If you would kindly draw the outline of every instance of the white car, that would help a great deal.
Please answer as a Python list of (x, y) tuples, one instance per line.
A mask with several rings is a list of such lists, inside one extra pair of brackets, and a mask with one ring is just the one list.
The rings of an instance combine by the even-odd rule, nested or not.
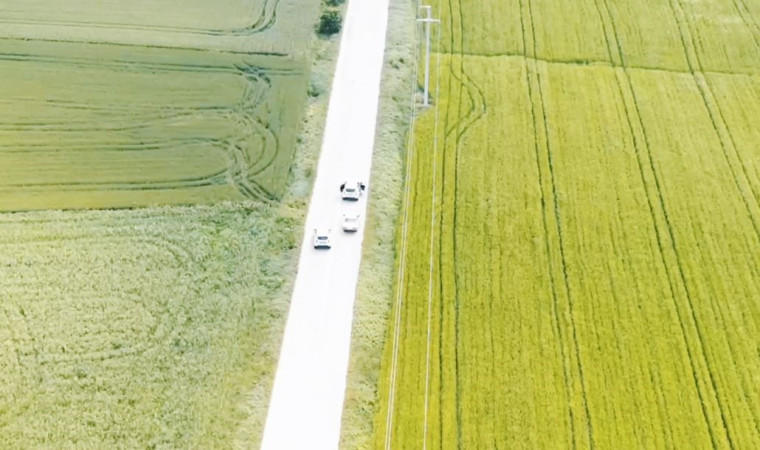
[(359, 225), (359, 214), (351, 215), (347, 215), (343, 214), (343, 223), (342, 227), (345, 232), (357, 232)]
[(313, 245), (316, 250), (322, 248), (327, 249), (331, 248), (331, 229), (314, 229)]
[(366, 188), (365, 184), (359, 181), (347, 181), (341, 184), (340, 188), (342, 199), (347, 200), (358, 200), (363, 192)]

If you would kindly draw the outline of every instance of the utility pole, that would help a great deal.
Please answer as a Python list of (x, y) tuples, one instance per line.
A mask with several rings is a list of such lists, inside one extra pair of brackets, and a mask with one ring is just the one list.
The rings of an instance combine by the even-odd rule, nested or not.
[(439, 23), (440, 20), (432, 18), (432, 11), (430, 5), (420, 5), (419, 7), (426, 10), (426, 17), (417, 19), (417, 22), (421, 22), (425, 24), (426, 45), (425, 73), (423, 106), (428, 107), (429, 103), (428, 99), (429, 95), (429, 76), (430, 54), (430, 29), (431, 23)]

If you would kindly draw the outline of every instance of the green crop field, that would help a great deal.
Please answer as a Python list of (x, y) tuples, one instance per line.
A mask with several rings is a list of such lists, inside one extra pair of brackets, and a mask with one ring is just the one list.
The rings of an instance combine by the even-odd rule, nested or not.
[(305, 65), (284, 58), (240, 55), (198, 51), (137, 48), (118, 49), (108, 45), (0, 41), (0, 69), (5, 75), (0, 91), (0, 128), (3, 138), (0, 142), (0, 210), (88, 207), (113, 207), (244, 198), (270, 198), (281, 195), (293, 151), (305, 93)]
[(219, 0), (212, 2), (201, 0), (113, 0), (106, 2), (95, 0), (61, 0), (53, 2), (49, 0), (0, 0), (0, 8), (3, 12), (0, 22), (0, 36), (12, 38), (51, 41), (83, 42), (170, 48), (199, 48), (248, 53), (273, 53), (305, 56), (309, 51), (308, 42), (313, 34), (313, 28), (320, 2), (304, 2), (300, 0)]
[(117, 1), (105, 8), (94, 2), (66, 2), (52, 9), (47, 1), (1, 2), (0, 8), (9, 12), (0, 19), (0, 69), (4, 75), (0, 93), (0, 210), (123, 207), (173, 203), (183, 204), (248, 198), (269, 199), (281, 197), (303, 113), (310, 35), (302, 23), (316, 20), (315, 6), (293, 14), (297, 2), (228, 0), (222, 5), (197, 2), (180, 6), (177, 2)]
[(295, 272), (307, 198), (320, 142), (329, 85), (338, 40), (316, 40), (314, 33), (320, 3), (295, 0), (152, 1), (0, 0), (0, 331), (0, 448), (257, 448), (261, 436)]
[(760, 7), (747, 0), (685, 1), (450, 1), (432, 5), (442, 22), (432, 61), (435, 105), (415, 120), (406, 228), (400, 230), (402, 258), (399, 304), (394, 300), (384, 346), (372, 433), (365, 444), (382, 448), (472, 448), (760, 448), (760, 136)]

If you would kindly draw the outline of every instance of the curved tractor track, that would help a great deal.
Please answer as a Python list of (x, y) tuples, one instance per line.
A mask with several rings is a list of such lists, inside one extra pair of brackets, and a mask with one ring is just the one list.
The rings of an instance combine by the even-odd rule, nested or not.
[[(129, 102), (105, 102), (96, 97), (91, 101), (52, 95), (43, 98), (21, 95), (0, 100), (8, 107), (9, 117), (0, 124), (0, 131), (16, 137), (0, 144), (0, 156), (9, 167), (15, 160), (25, 168), (24, 158), (38, 159), (60, 171), (82, 158), (82, 162), (93, 161), (96, 172), (107, 151), (127, 162), (126, 173), (107, 181), (93, 171), (78, 178), (35, 175), (31, 177), (18, 176), (5, 179), (0, 185), (2, 191), (14, 190), (75, 192), (88, 190), (145, 191), (231, 185), (244, 197), (269, 202), (277, 197), (276, 188), (267, 182), (278, 175), (280, 158), (285, 158), (279, 133), (283, 124), (271, 122), (275, 106), (270, 98), (283, 79), (299, 77), (301, 72), (294, 68), (267, 69), (248, 63), (236, 63), (230, 66), (118, 61), (114, 60), (96, 61), (40, 55), (6, 55), (0, 59), (33, 67), (43, 67), (51, 74), (60, 66), (118, 77), (156, 77), (159, 81), (186, 73), (189, 80), (197, 79), (196, 73), (207, 73), (212, 79), (204, 90), (212, 91), (214, 82), (240, 87), (237, 100), (218, 98), (201, 99), (193, 97), (175, 98), (171, 95), (152, 99), (143, 95)], [(170, 164), (172, 156), (184, 151), (221, 159), (213, 165), (183, 173), (174, 169), (163, 178), (130, 174), (141, 166), (130, 168), (141, 160)], [(61, 158), (62, 151), (66, 154), (60, 163), (50, 161)], [(131, 163), (128, 154), (138, 159)], [(14, 109), (31, 112), (13, 113)]]

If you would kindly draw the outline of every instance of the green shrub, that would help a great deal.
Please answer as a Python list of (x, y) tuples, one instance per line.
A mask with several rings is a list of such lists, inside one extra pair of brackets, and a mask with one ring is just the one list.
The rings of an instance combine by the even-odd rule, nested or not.
[(330, 36), (340, 32), (342, 25), (342, 18), (338, 11), (331, 10), (323, 13), (319, 20), (318, 33), (321, 35)]

